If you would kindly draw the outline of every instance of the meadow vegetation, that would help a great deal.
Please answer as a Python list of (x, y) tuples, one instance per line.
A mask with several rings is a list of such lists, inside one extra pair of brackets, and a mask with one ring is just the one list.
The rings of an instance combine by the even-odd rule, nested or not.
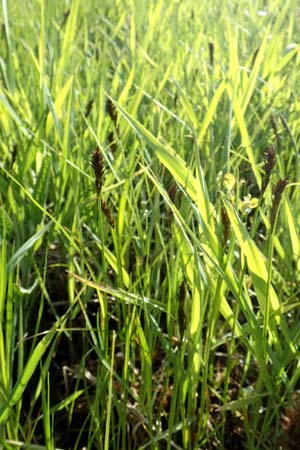
[(299, 155), (300, 136), (299, 55), (300, 7), (294, 0), (251, 1), (139, 0), (66, 1), (1, 0), (0, 111), (0, 449), (73, 450), (210, 449), (300, 449), (298, 392), (300, 388), (299, 325), (300, 234)]

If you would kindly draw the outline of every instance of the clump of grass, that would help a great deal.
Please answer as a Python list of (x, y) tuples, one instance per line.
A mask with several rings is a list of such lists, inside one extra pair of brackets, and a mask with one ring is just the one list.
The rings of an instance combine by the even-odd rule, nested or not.
[[(253, 450), (277, 448), (282, 436), (280, 412), (299, 384), (299, 305), (298, 299), (300, 242), (299, 235), (299, 106), (296, 101), (295, 82), (299, 72), (298, 22), (294, 18), (292, 0), (270, 2), (263, 16), (256, 2), (211, 2), (209, 9), (190, 0), (183, 2), (157, 1), (131, 2), (103, 0), (96, 16), (93, 2), (74, 0), (65, 14), (63, 2), (42, 2), (2, 1), (1, 67), (0, 76), (1, 153), (0, 174), (0, 448), (24, 447), (117, 450), (192, 448)], [(266, 151), (263, 174), (260, 165), (261, 152), (272, 133), (277, 146)], [(295, 410), (290, 416), (287, 432), (294, 435), (298, 414)], [(227, 195), (218, 195), (223, 174), (235, 174), (227, 177)], [(285, 192), (284, 170), (295, 183)], [(58, 260), (50, 260), (54, 242), (59, 252)], [(282, 120), (282, 129), (277, 128), (273, 116)], [(276, 160), (281, 179), (274, 178)], [(90, 153), (92, 169), (87, 171), (87, 157)]]

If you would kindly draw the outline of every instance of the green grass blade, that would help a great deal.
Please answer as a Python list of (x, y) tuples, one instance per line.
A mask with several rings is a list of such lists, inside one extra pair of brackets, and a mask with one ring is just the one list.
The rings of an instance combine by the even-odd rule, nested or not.
[(21, 398), (24, 391), (26, 387), (38, 365), (42, 357), (53, 340), (57, 334), (57, 329), (61, 324), (61, 320), (50, 329), (37, 345), (30, 356), (22, 374), (20, 378), (15, 385), (12, 391), (4, 405), (0, 409), (0, 425), (6, 422), (9, 417), (11, 410)]
[(136, 132), (145, 140), (146, 144), (150, 146), (160, 160), (175, 178), (186, 190), (193, 200), (195, 199), (197, 194), (195, 185), (196, 185), (194, 176), (191, 173), (186, 166), (185, 162), (177, 155), (175, 151), (160, 143), (158, 139), (154, 136), (140, 123), (123, 108), (117, 104), (115, 105), (122, 115)]
[(35, 245), (38, 241), (42, 239), (45, 233), (49, 231), (52, 225), (52, 223), (50, 222), (41, 228), (24, 243), (14, 254), (7, 264), (7, 270), (10, 271), (12, 270), (17, 266), (15, 265), (19, 264), (22, 259)]

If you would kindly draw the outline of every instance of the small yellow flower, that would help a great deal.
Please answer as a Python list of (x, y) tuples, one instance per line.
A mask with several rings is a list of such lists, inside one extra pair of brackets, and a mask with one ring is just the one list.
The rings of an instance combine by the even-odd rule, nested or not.
[(236, 182), (236, 179), (234, 175), (230, 173), (226, 173), (224, 176), (224, 186), (229, 192), (232, 191), (235, 186)]
[(239, 209), (242, 214), (250, 214), (252, 210), (256, 208), (258, 205), (258, 198), (254, 197), (252, 199), (251, 194), (246, 195), (248, 196), (244, 196), (244, 198), (242, 202), (240, 202)]

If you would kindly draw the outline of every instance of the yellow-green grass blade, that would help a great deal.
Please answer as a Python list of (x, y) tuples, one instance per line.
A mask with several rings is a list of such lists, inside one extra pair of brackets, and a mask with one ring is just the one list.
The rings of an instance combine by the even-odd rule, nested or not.
[(106, 416), (105, 433), (104, 450), (108, 450), (109, 448), (110, 437), (111, 417), (112, 413), (113, 395), (114, 366), (115, 356), (115, 351), (116, 333), (117, 332), (113, 331), (112, 343), (111, 354), (110, 368), (108, 393), (107, 404), (106, 409), (107, 407)]
[[(204, 281), (204, 284), (208, 282), (208, 278), (211, 283), (211, 273), (207, 273), (203, 268), (201, 271), (201, 266), (198, 260), (197, 260), (198, 256), (187, 236), (187, 233), (185, 221), (178, 210), (173, 203), (169, 201), (168, 196), (163, 187), (150, 171), (144, 166), (144, 171), (151, 180), (157, 189), (168, 204), (173, 213), (179, 227), (181, 231), (176, 233), (175, 236), (182, 253), (183, 262), (186, 274), (192, 287), (194, 284), (194, 272), (196, 265), (201, 273), (201, 277)], [(229, 304), (223, 295), (220, 304), (220, 312), (233, 330), (235, 330), (235, 335), (240, 337), (243, 333), (240, 324), (234, 322), (233, 312)], [(207, 258), (212, 263), (212, 271), (220, 266), (218, 259), (218, 249), (216, 249), (216, 253), (208, 246), (201, 244), (202, 249), (205, 250)], [(199, 296), (197, 292), (195, 299), (194, 307), (195, 309), (195, 315), (193, 319), (192, 333), (197, 330), (200, 325), (200, 317), (199, 312), (200, 304), (198, 301)], [(238, 293), (238, 288), (232, 274), (231, 268), (228, 266), (225, 273), (226, 279), (226, 284), (230, 289), (234, 289)], [(216, 242), (216, 236), (212, 234), (207, 235), (212, 239), (215, 244)], [(206, 229), (210, 233), (210, 229), (208, 225)], [(220, 274), (223, 274), (222, 269)]]
[(189, 196), (195, 201), (197, 195), (195, 178), (187, 167), (183, 159), (178, 156), (174, 150), (161, 143), (157, 138), (132, 116), (123, 108), (116, 103), (116, 107), (131, 126), (145, 141), (154, 152), (159, 159), (174, 177), (186, 190)]
[(162, 144), (156, 137), (119, 105), (117, 107), (123, 116), (124, 116), (131, 126), (145, 141), (154, 151), (156, 155), (159, 159), (175, 178), (177, 182), (181, 184), (193, 201), (195, 201), (198, 207), (199, 212), (203, 220), (202, 225), (209, 238), (210, 242), (213, 243), (213, 247), (217, 252), (217, 240), (213, 230), (213, 223), (211, 220), (213, 213), (213, 208), (209, 200), (208, 194), (204, 178), (200, 166), (198, 173), (198, 178), (195, 178), (193, 174), (188, 170), (184, 160), (177, 155), (175, 151), (166, 145)]
[(0, 281), (0, 324), (4, 323), (3, 322), (4, 313), (6, 297), (7, 281), (7, 272), (6, 268), (7, 256), (7, 250), (6, 233), (5, 216), (3, 212), (2, 213), (2, 218), (3, 222), (2, 229), (2, 235), (0, 245), (1, 254), (0, 255), (1, 266)]
[[(194, 376), (198, 376), (202, 360), (201, 349), (201, 331), (203, 327), (203, 318), (204, 316), (202, 296), (200, 291), (201, 285), (207, 282), (205, 274), (201, 266), (201, 262), (196, 260), (195, 255), (195, 250), (182, 234), (179, 230), (175, 230), (175, 236), (178, 248), (180, 252), (182, 261), (182, 268), (191, 291), (191, 319), (189, 328), (189, 332), (192, 343), (191, 356)], [(205, 277), (203, 282), (203, 277)]]
[(76, 30), (79, 6), (80, 4), (79, 0), (75, 0), (71, 3), (70, 12), (67, 21), (63, 42), (60, 54), (60, 58), (58, 64), (57, 71), (56, 69), (57, 76), (55, 80), (55, 88), (60, 90), (63, 82), (65, 68), (68, 65), (72, 55), (74, 43), (76, 42)]
[(297, 221), (290, 201), (285, 195), (283, 199), (282, 206), (286, 219), (286, 223), (288, 230), (293, 253), (293, 258), (297, 262), (299, 270), (300, 258), (300, 241), (299, 232), (297, 228)]
[(33, 235), (17, 250), (16, 251), (8, 262), (7, 265), (7, 270), (10, 271), (14, 269), (15, 267), (22, 259), (28, 252), (30, 250), (36, 245), (38, 245), (40, 240), (42, 239), (44, 234), (49, 230), (52, 224), (50, 221), (48, 224), (47, 224), (41, 228)]
[[(228, 202), (224, 202), (226, 210), (232, 226), (235, 235), (240, 245), (242, 251), (246, 258), (249, 270), (251, 272), (253, 283), (263, 312), (265, 309), (266, 296), (267, 290), (266, 285), (268, 276), (268, 272), (264, 260), (264, 256), (260, 251), (253, 240), (250, 237), (245, 227), (241, 221), (233, 207)], [(274, 290), (273, 289), (270, 298), (271, 302), (272, 312), (276, 311), (281, 306)]]
[(187, 94), (185, 92), (181, 91), (180, 100), (188, 118), (190, 123), (191, 123), (193, 129), (197, 130), (199, 126), (199, 120), (189, 99)]
[(54, 103), (49, 97), (49, 103), (50, 111), (48, 114), (46, 122), (46, 135), (48, 136), (54, 125), (55, 126), (60, 138), (61, 138), (62, 134), (60, 120), (62, 118), (63, 108), (64, 103), (69, 92), (72, 87), (73, 83), (74, 77), (75, 76), (71, 75), (57, 95)]
[(261, 310), (262, 315), (264, 315), (266, 310), (267, 302), (269, 302), (269, 308), (268, 308), (270, 316), (274, 317), (274, 320), (270, 320), (270, 326), (269, 331), (271, 340), (276, 346), (279, 351), (281, 347), (277, 330), (277, 326), (280, 325), (287, 341), (290, 342), (290, 349), (295, 352), (296, 350), (292, 342), (285, 318), (274, 313), (281, 307), (280, 303), (272, 284), (268, 290), (268, 271), (266, 266), (264, 257), (254, 242), (250, 237), (246, 229), (232, 205), (224, 199), (224, 204), (234, 232), (243, 253), (246, 259), (249, 271)]
[(135, 305), (140, 307), (145, 305), (153, 306), (161, 311), (165, 313), (166, 312), (165, 303), (143, 296), (131, 293), (121, 289), (116, 289), (110, 286), (102, 284), (96, 283), (69, 271), (66, 271), (78, 281), (89, 287), (93, 288), (102, 292), (108, 294), (129, 304)]
[(129, 123), (134, 130), (140, 135), (155, 153), (158, 158), (174, 177), (177, 182), (182, 186), (193, 201), (197, 204), (199, 212), (203, 220), (203, 226), (210, 239), (210, 241), (214, 243), (215, 250), (217, 246), (217, 243), (216, 237), (213, 232), (213, 227), (211, 219), (213, 212), (213, 207), (210, 202), (204, 178), (200, 166), (198, 173), (198, 177), (196, 178), (187, 167), (185, 161), (177, 155), (173, 149), (163, 144), (148, 130), (123, 108), (119, 104), (117, 107), (123, 116)]
[(5, 402), (0, 409), (0, 425), (4, 423), (8, 420), (11, 410), (21, 398), (25, 389), (29, 382), (40, 361), (50, 344), (57, 335), (57, 330), (62, 324), (65, 319), (63, 318), (56, 322), (49, 331), (47, 331), (45, 335), (37, 345), (33, 351), (29, 358), (22, 374), (20, 378), (15, 385), (12, 391)]
[[(29, 138), (32, 136), (32, 132), (27, 127), (23, 121), (12, 106), (5, 95), (3, 95), (5, 94), (0, 92), (0, 102), (4, 108), (2, 109), (12, 118), (14, 122), (19, 128), (26, 137)], [(1, 120), (4, 119), (4, 123), (8, 129), (7, 131), (9, 131), (10, 126), (8, 120), (8, 116), (7, 118), (3, 117), (3, 111), (1, 115)]]
[(203, 120), (198, 132), (198, 145), (201, 146), (203, 142), (203, 140), (208, 129), (208, 128), (212, 122), (218, 105), (223, 94), (226, 88), (226, 83), (225, 81), (221, 81), (218, 87), (215, 92), (213, 97), (210, 102), (209, 106)]
[(145, 384), (145, 388), (146, 394), (148, 397), (149, 404), (151, 402), (152, 382), (152, 359), (151, 354), (144, 331), (141, 325), (140, 320), (138, 316), (136, 316), (135, 324), (140, 343), (140, 350), (142, 366), (142, 373), (144, 376), (143, 383)]
[(27, 189), (8, 171), (0, 163), (0, 168), (3, 172), (20, 190), (33, 205), (52, 221), (61, 232), (67, 239), (70, 244), (73, 245), (75, 249), (80, 250), (74, 238), (64, 226), (52, 215), (32, 196), (28, 189)]
[(242, 114), (245, 115), (248, 106), (256, 86), (258, 77), (261, 70), (262, 66), (267, 45), (269, 33), (269, 27), (266, 28), (265, 34), (260, 46), (259, 50), (256, 56), (255, 62), (253, 67), (244, 93), (243, 92), (243, 97), (241, 101), (241, 106)]
[(9, 18), (7, 4), (7, 0), (2, 0), (3, 21), (3, 25), (5, 37), (6, 45), (6, 50), (7, 56), (6, 54), (7, 68), (7, 80), (9, 84), (7, 87), (8, 88), (12, 91), (14, 90), (15, 86), (15, 73), (13, 69), (12, 56), (12, 55), (14, 51), (13, 49), (11, 36)]
[(241, 137), (241, 142), (242, 146), (245, 150), (254, 175), (256, 180), (259, 187), (261, 186), (261, 175), (258, 169), (257, 163), (254, 156), (251, 140), (248, 131), (247, 126), (240, 101), (236, 96), (233, 96), (233, 92), (228, 83), (227, 85), (227, 91), (230, 99), (232, 99), (234, 117), (237, 123)]

